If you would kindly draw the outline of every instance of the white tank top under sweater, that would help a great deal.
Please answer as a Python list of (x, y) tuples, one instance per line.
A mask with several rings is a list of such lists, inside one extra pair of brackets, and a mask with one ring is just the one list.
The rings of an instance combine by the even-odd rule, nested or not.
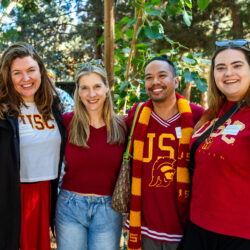
[(35, 103), (25, 103), (29, 107), (27, 108), (23, 106), (21, 109), (21, 114), (18, 119), (19, 124), (20, 146), (20, 176), (21, 182), (35, 182), (47, 180), (51, 180), (57, 178), (58, 174), (58, 169), (60, 154), (60, 150), (61, 138), (59, 130), (56, 122), (54, 119), (46, 122), (43, 120), (42, 116), (37, 109)]

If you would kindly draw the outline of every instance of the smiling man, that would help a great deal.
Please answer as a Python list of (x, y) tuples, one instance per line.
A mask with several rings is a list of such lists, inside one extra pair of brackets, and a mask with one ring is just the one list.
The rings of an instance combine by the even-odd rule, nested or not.
[[(144, 104), (136, 125), (134, 140), (132, 174), (132, 190), (131, 197), (130, 214), (127, 226), (130, 230), (128, 248), (132, 249), (155, 250), (175, 250), (183, 235), (183, 232), (186, 226), (189, 213), (190, 183), (188, 171), (189, 151), (189, 142), (193, 129), (194, 124), (198, 121), (203, 112), (203, 109), (193, 104), (189, 104), (183, 97), (174, 91), (178, 88), (179, 82), (173, 63), (164, 56), (160, 57), (155, 57), (148, 62), (145, 69), (145, 89), (150, 99)], [(137, 104), (130, 111), (127, 118), (127, 122), (130, 127), (132, 123)]]

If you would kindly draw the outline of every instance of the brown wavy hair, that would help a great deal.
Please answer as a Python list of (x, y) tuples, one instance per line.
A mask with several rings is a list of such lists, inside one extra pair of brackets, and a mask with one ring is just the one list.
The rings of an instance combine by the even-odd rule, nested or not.
[[(250, 68), (250, 51), (247, 49), (242, 48), (238, 47), (234, 47), (232, 48), (226, 48), (218, 49), (214, 54), (212, 58), (209, 77), (208, 101), (208, 108), (204, 113), (201, 119), (197, 124), (195, 128), (196, 129), (200, 128), (202, 125), (208, 121), (213, 120), (217, 116), (219, 109), (223, 106), (226, 101), (227, 100), (225, 95), (217, 88), (214, 76), (215, 59), (218, 54), (223, 51), (227, 49), (232, 49), (242, 51), (244, 54)], [(249, 87), (246, 94), (243, 98), (244, 99), (241, 99), (245, 101), (247, 106), (250, 107), (250, 87)]]
[(19, 93), (15, 89), (11, 77), (11, 66), (13, 62), (16, 58), (22, 58), (31, 56), (38, 64), (39, 66), (41, 77), (41, 84), (34, 97), (34, 100), (38, 110), (43, 117), (45, 121), (51, 119), (53, 99), (56, 95), (58, 99), (58, 96), (54, 87), (51, 81), (47, 75), (45, 67), (41, 59), (33, 47), (33, 46), (24, 42), (18, 42), (11, 45), (4, 51), (0, 60), (0, 119), (4, 119), (5, 114), (12, 117), (18, 117), (20, 114), (20, 109), (22, 105), (25, 105), (24, 101)]
[[(87, 75), (94, 73), (99, 75), (102, 79), (105, 85), (108, 86), (107, 74), (104, 68), (99, 65), (93, 65), (89, 64), (85, 67), (81, 68), (77, 71), (75, 79), (76, 83), (76, 88), (74, 94), (74, 99), (75, 103), (74, 110), (74, 115), (70, 124), (70, 130), (69, 137), (71, 143), (86, 148), (88, 147), (87, 142), (89, 138), (90, 134), (89, 123), (90, 123), (89, 116), (88, 112), (79, 95), (79, 81), (82, 76)], [(103, 110), (103, 117), (107, 130), (108, 137), (107, 139), (107, 143), (112, 144), (124, 144), (126, 141), (126, 128), (125, 119), (114, 113), (112, 99), (110, 89), (108, 89), (108, 93), (104, 103)]]

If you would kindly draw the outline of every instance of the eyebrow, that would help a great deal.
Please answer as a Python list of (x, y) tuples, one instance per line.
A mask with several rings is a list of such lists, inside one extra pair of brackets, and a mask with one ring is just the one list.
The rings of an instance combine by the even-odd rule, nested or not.
[[(31, 66), (26, 70), (28, 70), (32, 69), (37, 67), (35, 66)], [(15, 69), (10, 72), (21, 71), (20, 69), (19, 69)]]
[[(239, 63), (244, 63), (244, 61), (238, 60), (239, 61), (234, 61), (230, 64), (233, 65)], [(220, 64), (216, 64), (215, 67), (219, 66), (223, 66), (227, 64), (223, 63), (218, 63)]]
[[(162, 71), (156, 72), (159, 73), (168, 73), (168, 72), (164, 70)], [(149, 75), (152, 75), (152, 73), (149, 73), (145, 74), (145, 77)]]

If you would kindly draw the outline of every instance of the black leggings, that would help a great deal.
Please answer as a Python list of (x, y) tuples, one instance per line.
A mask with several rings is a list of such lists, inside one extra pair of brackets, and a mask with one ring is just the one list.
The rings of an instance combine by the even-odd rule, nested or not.
[(178, 247), (177, 250), (250, 250), (250, 240), (245, 239), (237, 237), (229, 236), (212, 232), (204, 229), (198, 226), (191, 222), (189, 222), (189, 223), (183, 238)]

